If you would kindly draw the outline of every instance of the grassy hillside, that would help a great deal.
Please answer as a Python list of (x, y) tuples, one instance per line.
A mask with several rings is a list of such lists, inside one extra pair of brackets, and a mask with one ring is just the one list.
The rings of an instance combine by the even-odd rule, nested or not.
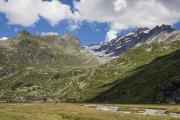
[(32, 36), (28, 33), (24, 31), (19, 35), (15, 38), (10, 40), (4, 41), (0, 41), (0, 98), (4, 100), (13, 101), (24, 101), (28, 99), (41, 99), (52, 98), (56, 97), (57, 98), (65, 98), (63, 92), (68, 93), (68, 84), (74, 84), (73, 79), (77, 78), (80, 73), (86, 69), (91, 67), (92, 68), (97, 66), (101, 63), (93, 56), (84, 52), (81, 47), (78, 39), (72, 36), (68, 35), (63, 37), (55, 36), (43, 36), (45, 37), (37, 36)]
[(124, 103), (162, 103), (160, 102), (167, 103), (180, 103), (179, 99), (180, 91), (179, 93), (180, 83), (180, 50), (178, 50), (174, 52), (165, 56), (157, 58), (150, 63), (140, 67), (132, 71), (131, 70), (131, 74), (121, 79), (117, 79), (117, 81), (107, 86), (111, 86), (109, 89), (103, 92), (93, 99), (94, 101), (103, 102)]
[(1, 50), (0, 54), (5, 56), (2, 57), (2, 62), (6, 60), (6, 64), (1, 63), (1, 66), (7, 65), (12, 66), (18, 67), (19, 68), (36, 66), (37, 68), (43, 66), (43, 70), (45, 68), (50, 69), (50, 67), (55, 68), (63, 71), (67, 69), (73, 68), (86, 68), (93, 67), (99, 65), (98, 62), (95, 57), (92, 56), (88, 54), (83, 53), (80, 44), (79, 40), (70, 35), (62, 38), (58, 36), (47, 36), (43, 37), (39, 36), (32, 36), (27, 33), (22, 33), (17, 37), (8, 41), (0, 41), (0, 46)]
[[(137, 96), (129, 96), (130, 99), (132, 97), (132, 100), (128, 99), (130, 103), (138, 102), (155, 102), (151, 100), (155, 100), (150, 94), (156, 95), (153, 93), (149, 93), (149, 98), (148, 97), (144, 98), (143, 95), (147, 95), (143, 91), (147, 89), (147, 91), (149, 89), (148, 84), (155, 86), (157, 82), (153, 83), (150, 81), (146, 81), (144, 78), (146, 77), (149, 78), (149, 75), (142, 72), (141, 74), (145, 76), (141, 79), (145, 81), (145, 82), (141, 84), (137, 81), (133, 81), (134, 77), (132, 81), (128, 82), (128, 78), (132, 76), (139, 71), (139, 68), (144, 66), (152, 62), (153, 60), (165, 55), (169, 54), (179, 49), (180, 49), (180, 44), (179, 40), (171, 43), (160, 43), (146, 44), (140, 47), (135, 48), (131, 49), (122, 56), (112, 61), (111, 62), (101, 66), (94, 70), (89, 73), (88, 76), (84, 76), (84, 78), (87, 78), (89, 83), (89, 88), (91, 88), (86, 90), (84, 95), (85, 97), (90, 99), (96, 96), (98, 96), (91, 100), (93, 101), (108, 102), (117, 102), (124, 103), (129, 102), (125, 99), (127, 99), (127, 94), (131, 94), (127, 91), (131, 89), (133, 84), (137, 84), (139, 88), (133, 87), (135, 88), (131, 90), (133, 91), (137, 91), (137, 92), (139, 96), (138, 100), (134, 100)], [(163, 77), (162, 75), (157, 73), (152, 73), (154, 72), (153, 70), (148, 73), (152, 76), (151, 74), (155, 74), (160, 79), (156, 80), (161, 84), (162, 81), (167, 81), (162, 78)], [(120, 82), (124, 81), (119, 88), (120, 89), (111, 89), (117, 84), (122, 83)], [(162, 70), (162, 74), (166, 74), (166, 72)], [(175, 69), (176, 72), (179, 72), (178, 69)], [(165, 65), (167, 61), (163, 61)], [(151, 99), (149, 101), (146, 98)], [(161, 69), (165, 69), (163, 68), (158, 68)], [(156, 67), (154, 66), (156, 70)], [(115, 95), (118, 94), (118, 96)]]
[[(44, 37), (36, 36), (32, 36), (25, 32), (22, 32), (18, 37), (4, 42), (0, 41), (0, 65), (0, 99), (10, 102), (24, 102), (43, 101), (47, 101), (50, 99), (54, 99), (58, 101), (71, 102), (82, 102), (86, 101), (97, 102), (131, 103), (169, 102), (177, 102), (178, 95), (174, 98), (173, 92), (171, 92), (169, 97), (169, 90), (167, 86), (171, 85), (171, 79), (175, 79), (178, 75), (179, 70), (177, 65), (173, 71), (171, 70), (178, 61), (173, 60), (175, 59), (167, 60), (160, 57), (167, 55), (180, 49), (180, 43), (179, 39), (175, 41), (167, 42), (155, 42), (130, 49), (120, 57), (109, 62), (109, 63), (99, 66), (100, 64), (96, 58), (84, 52), (80, 45), (79, 40), (72, 36), (59, 37), (57, 36), (48, 36)], [(157, 58), (162, 59), (162, 63), (157, 61)], [(175, 75), (172, 75), (174, 71)]]

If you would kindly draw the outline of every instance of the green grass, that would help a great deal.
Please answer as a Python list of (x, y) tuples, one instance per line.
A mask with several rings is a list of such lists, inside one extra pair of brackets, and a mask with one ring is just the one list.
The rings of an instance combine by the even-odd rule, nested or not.
[[(147, 79), (146, 82), (143, 78), (147, 78), (156, 71), (152, 70), (149, 70), (149, 73), (145, 74), (141, 80), (137, 81), (136, 79), (134, 82), (132, 77), (132, 81), (126, 79), (129, 78), (135, 74), (137, 71), (138, 73), (140, 67), (145, 66), (150, 63), (157, 58), (171, 53), (179, 49), (180, 49), (180, 41), (176, 41), (172, 43), (160, 43), (146, 44), (142, 46), (128, 50), (128, 51), (118, 58), (113, 60), (110, 62), (90, 71), (88, 75), (83, 77), (87, 81), (89, 82), (89, 87), (90, 89), (85, 90), (83, 96), (85, 96), (87, 100), (92, 98), (96, 96), (100, 96), (104, 94), (105, 98), (101, 98), (104, 103), (106, 100), (110, 102), (115, 101), (121, 103), (121, 102), (125, 103), (127, 98), (125, 97), (124, 99), (124, 96), (121, 100), (117, 100), (120, 98), (122, 92), (120, 91), (123, 91), (126, 97), (128, 91), (127, 90), (132, 88), (132, 91), (136, 91), (140, 90), (142, 91), (139, 91), (141, 101), (138, 102), (146, 102), (146, 97), (142, 98), (144, 94), (145, 96), (148, 89), (148, 84), (154, 86), (152, 85), (156, 85), (156, 82), (148, 81)], [(157, 70), (155, 74), (155, 75), (160, 78), (156, 80), (162, 85), (162, 81), (166, 81), (163, 78), (163, 73), (159, 75)], [(114, 89), (110, 95), (110, 92), (111, 88), (117, 84), (121, 82), (122, 81), (124, 81), (118, 89)], [(138, 84), (138, 89), (133, 89), (136, 87), (131, 88), (133, 84)], [(154, 92), (149, 92), (153, 95), (147, 94), (151, 97), (155, 96)], [(156, 69), (156, 66), (152, 66), (152, 68), (150, 69)], [(152, 99), (148, 102), (155, 102)], [(178, 69), (174, 69), (174, 71), (178, 72)], [(134, 103), (137, 101), (128, 101)], [(114, 91), (116, 91), (115, 94), (113, 94)], [(107, 94), (106, 93), (105, 95), (106, 91), (108, 91)], [(166, 61), (163, 63), (166, 64)], [(165, 72), (164, 74), (168, 73), (164, 71)], [(133, 100), (136, 97), (134, 96)], [(169, 65), (173, 65), (173, 63)], [(118, 95), (116, 96), (112, 96), (114, 95)], [(116, 94), (117, 92), (119, 95)], [(142, 74), (143, 76), (143, 71)], [(115, 97), (114, 99), (112, 98)]]
[[(172, 117), (166, 116), (153, 116), (132, 114), (125, 114), (116, 112), (116, 113), (111, 112), (99, 111), (94, 108), (86, 107), (82, 104), (33, 104), (15, 104), (11, 103), (13, 104), (0, 104), (0, 120), (178, 120), (179, 118)], [(173, 109), (180, 110), (179, 106), (164, 105), (159, 106), (151, 105), (114, 105), (112, 106), (117, 106), (121, 109), (122, 108), (124, 109), (134, 111), (132, 110), (138, 109), (140, 110), (144, 108), (168, 108)]]
[[(175, 98), (177, 97), (174, 93), (180, 94), (177, 92), (177, 88), (180, 81), (180, 54), (180, 50), (165, 56), (157, 58), (152, 62), (132, 71), (131, 71), (130, 75), (126, 76), (126, 77), (121, 79), (117, 79), (117, 81), (107, 86), (111, 87), (107, 90), (101, 93), (96, 97), (93, 100), (95, 101), (121, 103), (152, 103), (165, 102), (169, 103), (171, 102), (167, 100), (171, 100), (175, 102), (178, 102), (178, 98), (177, 101)], [(171, 95), (165, 95), (167, 94), (166, 90), (170, 90), (167, 92)], [(177, 87), (173, 86), (173, 84), (177, 85)], [(170, 91), (174, 91), (172, 92), (170, 94)]]
[[(49, 97), (54, 98), (54, 97), (63, 99), (66, 95), (70, 96), (75, 93), (71, 91), (71, 86), (78, 88), (79, 83), (73, 84), (75, 83), (70, 83), (73, 79), (77, 79), (81, 76), (78, 72), (82, 73), (88, 68), (96, 67), (100, 64), (96, 58), (92, 55), (81, 52), (82, 48), (80, 46), (79, 40), (77, 40), (71, 36), (67, 36), (63, 38), (56, 36), (49, 36), (45, 37), (31, 36), (26, 33), (24, 33), (16, 38), (12, 39), (8, 41), (8, 46), (4, 42), (0, 42), (0, 68), (7, 72), (0, 75), (0, 82), (1, 84), (0, 89), (1, 93), (0, 95), (0, 99), (4, 99), (10, 101), (18, 101), (21, 99), (32, 96), (35, 97), (41, 97), (42, 99), (49, 98)], [(69, 84), (69, 87), (66, 85)]]
[[(86, 53), (80, 52), (82, 50), (79, 42), (70, 36), (66, 36), (65, 38), (60, 38), (56, 36), (46, 37), (28, 36), (30, 35), (24, 35), (11, 40), (10, 44), (4, 45), (4, 43), (0, 44), (3, 48), (0, 48), (0, 55), (4, 58), (0, 58), (1, 62), (0, 61), (1, 68), (7, 69), (7, 74), (1, 78), (0, 79), (0, 99), (4, 100), (21, 102), (31, 97), (39, 97), (43, 100), (49, 98), (54, 98), (62, 100), (66, 102), (82, 102), (94, 99), (96, 101), (98, 97), (105, 93), (102, 100), (112, 102), (126, 102), (128, 92), (131, 92), (138, 88), (137, 93), (142, 93), (142, 95), (138, 95), (138, 101), (133, 100), (137, 97), (136, 93), (132, 95), (132, 99), (128, 101), (134, 103), (138, 102), (155, 102), (155, 90), (148, 90), (149, 85), (154, 87), (158, 83), (159, 85), (164, 82), (164, 77), (158, 75), (158, 71), (154, 71), (157, 66), (153, 66), (146, 74), (142, 75), (142, 79), (131, 81), (135, 78), (132, 76), (139, 72), (141, 67), (150, 63), (157, 58), (171, 53), (179, 49), (180, 49), (180, 42), (176, 41), (169, 43), (155, 43), (142, 45), (142, 46), (130, 49), (120, 57), (109, 62), (109, 63), (99, 66), (100, 64), (96, 58)], [(160, 78), (155, 82), (150, 80), (146, 81), (146, 77), (154, 73)], [(128, 88), (120, 87), (123, 89), (113, 89), (115, 85), (120, 83), (121, 81), (124, 83), (119, 86), (124, 85)], [(108, 99), (114, 97), (118, 99), (111, 101)], [(170, 62), (166, 66), (171, 66), (174, 62)], [(113, 90), (113, 94), (109, 94), (109, 90)], [(150, 97), (150, 101), (145, 100)], [(158, 66), (165, 66), (163, 62), (163, 64)], [(139, 86), (132, 86), (137, 84)], [(126, 90), (130, 88), (130, 91)], [(122, 93), (122, 99), (120, 97)]]

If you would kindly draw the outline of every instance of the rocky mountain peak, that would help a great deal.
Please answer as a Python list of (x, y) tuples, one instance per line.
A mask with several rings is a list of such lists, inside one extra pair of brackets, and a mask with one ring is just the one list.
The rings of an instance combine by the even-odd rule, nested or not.
[[(101, 57), (116, 57), (120, 55), (124, 52), (125, 52), (129, 49), (133, 47), (141, 45), (145, 43), (157, 42), (164, 41), (165, 37), (176, 29), (172, 28), (170, 25), (166, 25), (162, 24), (164, 25), (154, 27), (153, 29), (149, 29), (148, 27), (144, 27), (138, 28), (124, 36), (119, 36), (115, 39), (109, 42), (105, 42), (102, 44), (86, 47), (90, 53), (94, 54)], [(163, 33), (164, 36), (163, 37), (161, 33)]]
[(73, 46), (74, 48), (78, 48), (78, 50), (81, 46), (80, 40), (75, 36), (71, 34), (66, 34), (68, 35), (64, 35), (63, 38), (64, 44), (68, 45), (69, 46)]
[(142, 28), (138, 28), (134, 31), (137, 33), (146, 33), (150, 31), (151, 30), (147, 27), (140, 27)]
[(76, 36), (75, 36), (71, 34), (67, 34), (62, 37), (66, 40), (72, 40), (76, 41), (80, 43), (79, 37), (78, 39)]
[(31, 35), (28, 31), (24, 30), (20, 32), (19, 33), (17, 37), (22, 37), (31, 36)]
[(152, 32), (160, 32), (164, 31), (168, 32), (172, 32), (176, 29), (172, 28), (170, 25), (166, 25), (162, 24), (164, 25), (154, 27), (151, 31)]
[(173, 28), (169, 25), (162, 24), (164, 25), (160, 26), (161, 30), (167, 31), (171, 32), (175, 30), (174, 28)]

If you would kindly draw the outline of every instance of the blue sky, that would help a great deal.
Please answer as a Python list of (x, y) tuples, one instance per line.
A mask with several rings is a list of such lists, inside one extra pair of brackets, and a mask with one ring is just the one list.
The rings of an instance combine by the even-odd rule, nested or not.
[(104, 23), (93, 23), (83, 22), (82, 21), (81, 26), (79, 29), (72, 31), (68, 30), (68, 21), (65, 20), (60, 22), (59, 24), (55, 26), (51, 26), (45, 19), (41, 18), (35, 25), (35, 26), (30, 27), (26, 27), (19, 25), (12, 25), (8, 24), (8, 21), (3, 14), (0, 14), (0, 19), (1, 17), (0, 24), (0, 38), (3, 37), (8, 37), (8, 38), (16, 36), (21, 30), (26, 30), (31, 33), (34, 34), (39, 34), (43, 32), (55, 32), (60, 34), (58, 35), (72, 34), (76, 36), (80, 39), (82, 44), (85, 45), (94, 44), (102, 42), (105, 40), (106, 33), (108, 30), (108, 24)]
[[(21, 30), (26, 30), (33, 34), (39, 34), (45, 32), (55, 32), (59, 34), (60, 35), (68, 34), (72, 34), (78, 37), (83, 45), (87, 45), (99, 43), (105, 41), (108, 31), (109, 31), (114, 27), (112, 27), (116, 22), (113, 20), (109, 22), (104, 20), (100, 18), (94, 19), (96, 20), (91, 20), (91, 17), (95, 17), (98, 15), (94, 16), (88, 16), (79, 22), (78, 23), (78, 28), (74, 30), (70, 30), (69, 27), (72, 21), (69, 21), (69, 19), (64, 19), (59, 22), (55, 25), (51, 25), (49, 21), (46, 18), (42, 17), (33, 24), (34, 25), (25, 26), (21, 24), (15, 24), (9, 23), (10, 19), (10, 18), (7, 17), (7, 12), (1, 12), (1, 9), (0, 11), (0, 38), (3, 37), (8, 37), (8, 38), (16, 36)], [(116, 25), (112, 31), (118, 31), (118, 34), (121, 35), (125, 34), (131, 31), (131, 23), (127, 25), (125, 23), (121, 25), (126, 25), (127, 27), (127, 31), (124, 27), (123, 29), (119, 28), (117, 30)], [(170, 23), (175, 28), (179, 30), (180, 28), (180, 23), (178, 19), (171, 22), (170, 20), (168, 21), (169, 18), (167, 16), (167, 22), (159, 22), (160, 20), (157, 22), (157, 26), (158, 25), (166, 23)], [(61, 4), (65, 4), (69, 6), (72, 13), (76, 11), (73, 4), (73, 0), (61, 0)], [(119, 21), (121, 21), (121, 18), (122, 17), (117, 17), (117, 19), (120, 19)], [(142, 26), (143, 26), (147, 25), (146, 24), (145, 22)], [(108, 12), (107, 15), (107, 19), (109, 19), (108, 16)], [(119, 22), (117, 26), (122, 23)], [(137, 27), (138, 27), (139, 23), (137, 23)], [(82, 18), (84, 17), (82, 14)], [(132, 26), (136, 26), (136, 24)], [(80, 9), (81, 10), (76, 10), (78, 11), (82, 10)], [(155, 24), (151, 25), (154, 26)], [(2, 0), (0, 0), (1, 3)], [(93, 11), (96, 12), (96, 10)], [(164, 15), (163, 18), (164, 20)]]
[[(5, 15), (1, 13), (0, 14), (0, 38), (3, 37), (8, 37), (8, 38), (16, 36), (21, 30), (26, 30), (33, 34), (36, 33), (34, 34), (45, 32), (55, 32), (60, 34), (58, 35), (72, 34), (76, 36), (80, 39), (82, 44), (85, 45), (100, 43), (100, 42), (104, 41), (106, 35), (105, 35), (108, 29), (108, 25), (104, 23), (99, 23), (90, 24), (86, 22), (83, 22), (80, 28), (80, 29), (73, 31), (69, 31), (68, 28), (68, 22), (65, 20), (61, 22), (57, 25), (55, 26), (51, 26), (48, 22), (48, 21), (42, 18), (35, 25), (35, 26), (26, 27), (19, 25), (14, 25), (8, 24), (8, 20), (7, 20)], [(73, 12), (73, 4), (72, 0), (61, 0), (62, 3), (66, 4), (71, 6)]]

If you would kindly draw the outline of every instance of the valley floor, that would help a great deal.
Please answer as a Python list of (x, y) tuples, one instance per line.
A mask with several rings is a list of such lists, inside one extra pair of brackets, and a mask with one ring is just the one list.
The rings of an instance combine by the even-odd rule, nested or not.
[[(0, 120), (179, 120), (180, 118), (180, 117), (176, 116), (171, 116), (176, 113), (180, 113), (180, 105), (111, 105), (103, 104), (99, 105), (91, 104), (46, 104), (48, 103), (40, 104), (26, 104), (20, 103), (22, 104), (11, 103), (7, 104), (5, 103), (1, 103), (0, 106)], [(138, 113), (139, 111), (143, 111), (145, 110), (151, 111), (153, 110), (166, 111), (165, 114), (167, 115), (154, 115)], [(105, 111), (111, 109), (115, 109), (115, 111)]]

